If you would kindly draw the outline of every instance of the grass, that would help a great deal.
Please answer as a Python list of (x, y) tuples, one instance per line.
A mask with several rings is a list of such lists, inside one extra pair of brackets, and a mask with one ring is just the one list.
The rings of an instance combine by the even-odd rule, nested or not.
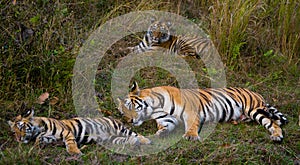
[[(26, 0), (16, 2), (15, 6), (11, 1), (0, 2), (1, 14), (1, 30), (0, 41), (1, 45), (0, 68), (0, 118), (1, 122), (0, 131), (0, 158), (1, 164), (49, 164), (80, 164), (84, 163), (95, 164), (186, 164), (190, 163), (219, 164), (300, 164), (300, 139), (298, 121), (300, 99), (300, 59), (300, 15), (299, 10), (300, 4), (299, 0), (283, 1), (277, 1), (240, 0), (234, 1), (224, 0), (208, 1), (204, 0), (194, 1), (178, 1), (177, 5), (170, 1), (137, 0), (131, 1), (88, 1), (74, 2), (66, 1), (54, 2), (46, 0), (40, 0), (33, 2)], [(27, 144), (19, 144), (15, 141), (6, 121), (22, 112), (21, 104), (26, 103), (29, 107), (34, 106), (37, 116), (49, 116), (61, 119), (76, 116), (72, 99), (72, 85), (73, 67), (80, 48), (85, 42), (91, 33), (108, 20), (123, 14), (141, 10), (156, 10), (169, 11), (186, 17), (196, 23), (208, 33), (215, 44), (226, 67), (227, 85), (245, 87), (249, 88), (262, 94), (269, 103), (276, 105), (279, 110), (287, 115), (290, 123), (283, 128), (285, 132), (285, 138), (282, 144), (275, 144), (270, 141), (267, 131), (255, 123), (245, 123), (234, 125), (229, 123), (218, 124), (214, 132), (203, 142), (192, 142), (181, 140), (164, 151), (147, 156), (137, 157), (117, 154), (94, 144), (86, 146), (82, 150), (84, 156), (77, 158), (68, 155), (64, 147), (60, 145), (47, 146), (43, 148), (33, 148), (33, 143)], [(113, 45), (99, 65), (95, 81), (95, 88), (102, 113), (121, 119), (121, 115), (117, 111), (111, 95), (111, 77), (117, 65), (127, 53), (119, 48), (135, 45), (138, 41), (136, 37), (128, 36)], [(131, 81), (136, 80), (141, 88), (152, 87), (160, 85), (171, 85), (178, 86), (176, 79), (168, 71), (154, 67), (148, 67), (136, 72)], [(209, 87), (210, 83), (206, 70), (200, 60), (188, 58), (186, 60), (194, 72), (200, 87)], [(50, 93), (50, 98), (58, 97), (59, 102), (49, 105), (40, 105), (36, 103), (38, 96), (46, 91)], [(145, 135), (154, 133), (156, 130), (154, 121), (148, 121), (141, 126), (132, 129)]]

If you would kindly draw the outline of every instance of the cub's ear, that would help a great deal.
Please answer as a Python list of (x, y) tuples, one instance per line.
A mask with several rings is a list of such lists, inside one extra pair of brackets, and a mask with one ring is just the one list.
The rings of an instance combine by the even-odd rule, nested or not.
[(25, 118), (29, 119), (33, 118), (34, 112), (34, 108), (32, 108), (28, 110), (23, 114), (22, 113), (22, 117)]
[(140, 94), (140, 90), (138, 85), (136, 81), (134, 81), (132, 87), (131, 86), (131, 91), (130, 92), (135, 95), (139, 95)]
[(167, 21), (166, 24), (169, 28), (170, 27), (172, 26), (172, 23), (169, 21)]
[(151, 17), (150, 20), (151, 23), (153, 23), (157, 20), (153, 17)]

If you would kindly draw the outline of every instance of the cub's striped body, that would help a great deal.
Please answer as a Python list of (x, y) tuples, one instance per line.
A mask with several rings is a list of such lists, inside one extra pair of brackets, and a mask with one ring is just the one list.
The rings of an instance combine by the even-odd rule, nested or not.
[(62, 141), (65, 143), (67, 150), (70, 154), (82, 154), (78, 147), (81, 144), (87, 144), (93, 142), (101, 144), (107, 143), (118, 144), (127, 144), (136, 145), (145, 144), (149, 144), (152, 142), (150, 140), (126, 128), (119, 122), (115, 120), (109, 118), (103, 117), (95, 119), (85, 118), (75, 118), (64, 120), (57, 120), (52, 118), (42, 117), (33, 117), (33, 110), (29, 110), (25, 115), (21, 115), (17, 116), (13, 122), (9, 121), (12, 130), (15, 134), (16, 140), (20, 142), (27, 143), (34, 139), (36, 144), (45, 143), (51, 143), (55, 141)]
[(261, 95), (243, 88), (227, 88), (191, 89), (179, 89), (174, 87), (166, 86), (156, 87), (147, 89), (139, 90), (137, 83), (134, 83), (131, 91), (124, 100), (119, 103), (124, 105), (119, 107), (120, 112), (131, 119), (132, 123), (136, 126), (140, 125), (145, 121), (151, 119), (156, 120), (158, 127), (157, 135), (162, 135), (171, 132), (178, 124), (183, 123), (185, 126), (185, 133), (182, 137), (192, 140), (200, 139), (198, 132), (205, 122), (224, 122), (234, 120), (238, 120), (243, 117), (249, 120), (253, 120), (264, 126), (271, 134), (271, 139), (274, 141), (282, 141), (283, 137), (282, 130), (280, 126), (287, 123), (287, 119), (275, 108), (265, 103), (265, 102)]
[(149, 27), (143, 39), (138, 45), (134, 47), (130, 47), (130, 49), (134, 51), (132, 52), (139, 53), (146, 52), (156, 50), (167, 50), (168, 53), (177, 55), (185, 57), (188, 56), (193, 56), (197, 58), (198, 58), (202, 57), (205, 53), (205, 51), (207, 51), (213, 46), (211, 41), (210, 39), (205, 37), (191, 36), (180, 36), (182, 35), (177, 36), (171, 35), (170, 29), (171, 23), (168, 22), (152, 21), (152, 23)]

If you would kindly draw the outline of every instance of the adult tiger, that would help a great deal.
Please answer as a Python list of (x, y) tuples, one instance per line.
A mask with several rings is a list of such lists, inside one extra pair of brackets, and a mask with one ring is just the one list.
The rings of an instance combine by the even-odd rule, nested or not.
[(78, 148), (79, 144), (87, 144), (91, 142), (95, 142), (101, 144), (105, 143), (120, 144), (127, 144), (136, 145), (145, 144), (149, 144), (152, 142), (150, 140), (126, 128), (118, 121), (110, 118), (104, 117), (94, 119), (88, 118), (78, 118), (80, 117), (64, 120), (57, 120), (52, 118), (42, 117), (34, 117), (34, 112), (32, 109), (27, 111), (25, 115), (20, 115), (16, 117), (14, 121), (8, 121), (12, 131), (15, 133), (16, 140), (19, 142), (27, 143), (32, 140), (35, 140), (36, 145), (43, 143), (50, 143), (61, 140), (65, 143), (68, 153), (73, 154), (81, 154), (81, 152)]
[(167, 50), (167, 52), (172, 54), (179, 55), (184, 57), (189, 56), (193, 56), (197, 58), (201, 57), (213, 46), (211, 41), (209, 38), (196, 36), (183, 36), (179, 35), (177, 36), (171, 35), (171, 29), (170, 31), (171, 22), (163, 22), (151, 20), (151, 24), (148, 29), (142, 40), (139, 44), (134, 47), (129, 47), (134, 53), (139, 53), (156, 50)]
[(130, 93), (126, 97), (123, 102), (119, 100), (119, 111), (129, 118), (130, 118), (134, 126), (139, 126), (145, 121), (151, 119), (156, 120), (158, 127), (156, 134), (160, 136), (170, 132), (179, 124), (182, 123), (185, 125), (185, 134), (182, 136), (191, 140), (196, 140), (200, 139), (198, 134), (205, 122), (223, 122), (233, 120), (239, 120), (244, 117), (248, 120), (253, 120), (264, 126), (271, 134), (271, 140), (281, 142), (283, 138), (282, 130), (280, 126), (287, 123), (287, 118), (275, 108), (265, 103), (265, 102), (262, 96), (245, 88), (219, 88), (197, 89), (180, 89), (168, 86), (163, 86), (140, 90), (137, 83), (134, 82)]

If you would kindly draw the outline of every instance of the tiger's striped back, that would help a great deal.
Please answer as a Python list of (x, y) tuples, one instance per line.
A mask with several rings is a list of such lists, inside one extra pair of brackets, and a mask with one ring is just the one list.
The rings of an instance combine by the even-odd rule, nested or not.
[(137, 114), (132, 119), (132, 123), (136, 126), (141, 125), (144, 121), (152, 119), (156, 120), (159, 129), (156, 134), (159, 135), (167, 133), (173, 130), (178, 124), (183, 123), (185, 126), (185, 132), (184, 137), (193, 140), (199, 139), (198, 131), (200, 130), (204, 123), (211, 122), (222, 122), (234, 120), (240, 120), (242, 117), (251, 120), (255, 121), (264, 126), (271, 134), (271, 139), (274, 141), (282, 141), (283, 137), (282, 130), (280, 126), (287, 123), (287, 118), (275, 108), (265, 103), (263, 97), (259, 94), (243, 88), (219, 88), (197, 89), (179, 89), (174, 87), (166, 86), (156, 87), (147, 89), (139, 90), (138, 85), (134, 83), (132, 90), (124, 100), (124, 105), (128, 110), (124, 111), (133, 111)]

